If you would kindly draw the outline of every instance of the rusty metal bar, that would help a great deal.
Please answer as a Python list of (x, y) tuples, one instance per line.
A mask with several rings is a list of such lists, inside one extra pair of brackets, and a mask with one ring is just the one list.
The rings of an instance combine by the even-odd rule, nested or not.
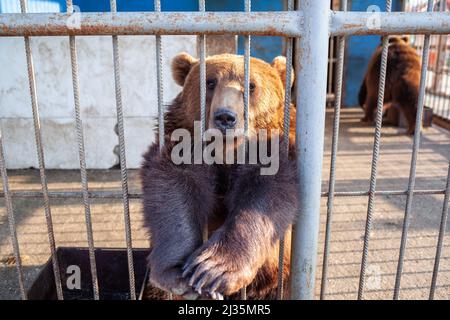
[[(133, 260), (132, 241), (131, 228), (128, 193), (128, 182), (126, 160), (124, 126), (123, 111), (121, 91), (120, 70), (120, 60), (118, 39), (117, 35), (113, 35), (112, 38), (113, 49), (114, 71), (115, 95), (116, 101), (117, 123), (119, 143), (119, 157), (122, 185), (122, 196), (124, 211), (124, 217), (127, 254), (129, 276), (130, 290), (130, 297), (132, 300), (136, 300), (135, 278)], [(116, 0), (110, 0), (111, 11), (114, 13), (117, 12), (117, 7)]]
[[(425, 34), (429, 33), (436, 34), (446, 34), (450, 33), (450, 12), (379, 12), (375, 13), (367, 12), (352, 12), (333, 12), (331, 15), (331, 22), (330, 31), (332, 35), (367, 35), (410, 34)], [(366, 23), (375, 17), (379, 22), (378, 26)]]
[[(291, 12), (282, 12), (146, 12), (106, 13), (80, 13), (80, 27), (67, 26), (67, 15), (62, 13), (35, 13), (26, 15), (14, 13), (0, 14), (0, 36), (56, 36), (79, 35), (183, 35), (187, 34), (198, 35), (202, 34), (255, 35), (266, 35), (292, 37), (299, 37), (305, 32), (302, 12), (297, 11)], [(330, 33), (335, 36), (346, 35), (391, 34), (446, 34), (450, 33), (450, 12), (437, 12), (433, 13), (415, 12), (401, 12), (379, 13), (380, 23), (378, 28), (372, 28), (367, 22), (373, 13), (363, 12), (338, 12), (331, 12), (330, 25)]]
[(80, 13), (80, 28), (75, 28), (67, 25), (67, 15), (62, 13), (36, 13), (24, 15), (15, 13), (7, 14), (0, 14), (0, 36), (48, 36), (81, 35), (185, 35), (217, 34), (240, 35), (252, 34), (260, 35), (288, 36), (293, 37), (300, 36), (301, 16), (300, 12), (159, 12), (121, 12), (117, 13)]
[[(75, 115), (75, 127), (77, 135), (79, 156), (81, 181), (83, 192), (83, 200), (85, 211), (85, 219), (87, 236), (89, 251), (90, 268), (91, 272), (94, 297), (95, 300), (99, 300), (99, 293), (97, 271), (95, 255), (95, 250), (92, 225), (91, 217), (90, 202), (88, 191), (88, 182), (86, 165), (84, 139), (83, 126), (81, 118), (80, 101), (77, 53), (75, 36), (69, 36), (69, 40), (71, 63), (73, 88)], [(73, 10), (73, 5), (72, 0), (66, 0), (67, 14), (72, 14)]]
[[(34, 131), (35, 135), (35, 141), (39, 165), (40, 178), (42, 191), (45, 216), (53, 269), (55, 280), (56, 291), (58, 300), (63, 300), (63, 293), (62, 289), (59, 264), (56, 253), (56, 247), (53, 227), (51, 210), (49, 201), (47, 179), (45, 171), (45, 161), (42, 140), (41, 126), (39, 112), (34, 65), (33, 60), (30, 41), (30, 37), (24, 37), (28, 76), (32, 110)], [(27, 3), (25, 0), (21, 0), (20, 3), (22, 15), (26, 15), (27, 9)]]
[[(417, 158), (418, 156), (421, 133), (426, 82), (429, 57), (430, 41), (430, 34), (425, 35), (423, 51), (419, 93), (417, 105), (417, 111), (415, 129), (413, 141), (413, 149), (411, 159), (409, 178), (408, 187), (408, 191), (405, 210), (400, 248), (395, 282), (393, 299), (398, 300), (400, 291), (401, 279), (403, 268), (404, 256), (406, 251), (407, 239), (409, 228), (413, 197), (413, 191), (415, 186)], [(427, 9), (429, 13), (433, 10), (433, 0), (428, 0), (428, 4)]]

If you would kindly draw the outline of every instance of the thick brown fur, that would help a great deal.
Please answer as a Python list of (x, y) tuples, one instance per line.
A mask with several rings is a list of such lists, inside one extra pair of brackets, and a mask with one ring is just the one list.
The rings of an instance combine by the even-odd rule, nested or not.
[[(407, 134), (413, 134), (415, 130), (415, 125), (420, 78), (421, 60), (415, 49), (410, 46), (406, 37), (393, 36), (389, 40), (388, 58), (386, 74), (386, 82), (384, 100), (384, 111), (391, 107), (396, 107), (403, 113), (408, 123)], [(380, 45), (371, 58), (366, 74), (359, 93), (359, 103), (364, 109), (365, 115), (362, 121), (372, 123), (374, 122), (377, 107), (379, 80), (381, 62), (382, 48)]]
[[(173, 60), (172, 71), (176, 82), (183, 86), (183, 90), (168, 108), (165, 117), (165, 144), (160, 152), (158, 144), (153, 144), (145, 155), (141, 171), (145, 223), (150, 235), (152, 251), (148, 258), (151, 288), (149, 292), (149, 298), (162, 298), (167, 297), (155, 287), (185, 298), (198, 298), (204, 296), (218, 297), (218, 294), (238, 298), (240, 289), (246, 286), (249, 299), (275, 299), (277, 289), (278, 257), (279, 238), (287, 233), (297, 211), (296, 181), (294, 151), (295, 108), (291, 107), (291, 124), (289, 147), (280, 144), (279, 169), (275, 175), (260, 175), (261, 164), (205, 165), (184, 164), (175, 166), (170, 156), (173, 145), (169, 138), (174, 129), (183, 128), (193, 133), (193, 122), (200, 120), (199, 62), (186, 54), (181, 54)], [(258, 129), (277, 130), (283, 131), (285, 63), (279, 56), (271, 65), (255, 58), (251, 58), (250, 81), (256, 86), (250, 95), (249, 118), (249, 132), (254, 132)], [(230, 83), (239, 84), (242, 91), (244, 83), (244, 61), (242, 56), (228, 54), (209, 57), (206, 61), (207, 80), (213, 77), (218, 80), (216, 88), (206, 91), (207, 119), (210, 118), (212, 100)], [(289, 234), (287, 234), (283, 275), (286, 285), (289, 275)], [(207, 223), (209, 239), (203, 244), (202, 231)], [(256, 139), (256, 135), (250, 135), (250, 139)]]

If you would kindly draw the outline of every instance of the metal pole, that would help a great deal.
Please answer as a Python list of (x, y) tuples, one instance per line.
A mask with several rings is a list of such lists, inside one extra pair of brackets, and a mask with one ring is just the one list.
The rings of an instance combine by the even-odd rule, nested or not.
[[(125, 14), (113, 15), (109, 13), (80, 13), (80, 28), (72, 28), (67, 25), (67, 15), (63, 13), (36, 13), (24, 15), (16, 13), (0, 14), (0, 37), (7, 36), (56, 36), (79, 35), (190, 35), (210, 34), (231, 35), (259, 35), (301, 37), (305, 33), (302, 23), (305, 18), (301, 12), (293, 12), (286, 11), (282, 12), (154, 12), (129, 12)], [(373, 12), (342, 12), (338, 11), (331, 14), (330, 33), (334, 36), (345, 35), (390, 34), (446, 34), (450, 33), (450, 12), (401, 12), (379, 13), (380, 25), (375, 28), (366, 22), (372, 18)]]
[(290, 281), (290, 299), (313, 299), (314, 295), (317, 248), (319, 225), (323, 152), (324, 140), (327, 76), (328, 48), (330, 9), (330, 0), (298, 0), (297, 3), (304, 16), (304, 28), (305, 32), (296, 44), (296, 74), (297, 78), (296, 95), (297, 112), (296, 117), (296, 145), (299, 186), (298, 194), (299, 206), (298, 217), (293, 226)]

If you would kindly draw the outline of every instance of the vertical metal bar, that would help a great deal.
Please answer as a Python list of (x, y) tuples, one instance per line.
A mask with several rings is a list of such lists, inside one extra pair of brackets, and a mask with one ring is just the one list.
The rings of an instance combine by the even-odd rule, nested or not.
[[(450, 67), (447, 67), (447, 69), (445, 73), (445, 80), (443, 84), (444, 88), (443, 87), (443, 92), (444, 96), (442, 97), (445, 111), (446, 111), (444, 115), (443, 116), (444, 119), (450, 120), (450, 103), (447, 102), (450, 98), (450, 93), (447, 89), (449, 88), (450, 68)], [(450, 51), (448, 49), (449, 41), (450, 37), (446, 34), (445, 47), (445, 52), (446, 54), (445, 61), (450, 58), (449, 55), (450, 55)]]
[(4, 150), (3, 146), (2, 137), (1, 126), (0, 128), (0, 169), (2, 180), (3, 190), (6, 208), (8, 216), (9, 228), (10, 230), (11, 244), (13, 248), (14, 256), (18, 277), (19, 287), (21, 296), (23, 300), (27, 300), (27, 295), (25, 290), (23, 270), (22, 265), (18, 240), (17, 236), (15, 219), (14, 214), (11, 196), (9, 190), (9, 185), (4, 154)]
[[(377, 172), (377, 168), (379, 157), (381, 134), (383, 107), (385, 86), (388, 51), (388, 36), (383, 36), (383, 42), (380, 72), (377, 107), (376, 120), (376, 126), (374, 142), (371, 172), (367, 216), (365, 230), (363, 251), (361, 265), (358, 295), (358, 300), (363, 299), (364, 295), (365, 278), (369, 248), (370, 236), (372, 225), (372, 219), (375, 203), (375, 196)], [(386, 12), (391, 12), (391, 0), (386, 0)]]
[(438, 240), (435, 257), (433, 272), (430, 290), (429, 296), (429, 300), (433, 300), (434, 298), (439, 270), (439, 266), (446, 228), (449, 208), (450, 192), (450, 161), (449, 164), (447, 177), (446, 188), (444, 199), (443, 208), (440, 225)]
[(335, 62), (334, 55), (334, 47), (335, 37), (331, 35), (329, 42), (329, 55), (328, 72), (328, 76), (327, 74), (328, 79), (327, 90), (327, 94), (332, 94), (333, 92), (332, 83), (333, 85), (334, 60)]
[[(325, 299), (327, 286), (328, 266), (328, 262), (330, 250), (331, 231), (333, 212), (336, 172), (336, 163), (338, 147), (340, 120), (340, 116), (342, 95), (343, 71), (345, 48), (345, 37), (341, 36), (337, 38), (338, 42), (337, 55), (337, 65), (335, 77), (336, 88), (335, 93), (333, 135), (332, 142), (331, 159), (329, 183), (329, 189), (327, 205), (327, 215), (325, 235), (322, 273), (321, 286), (320, 299)], [(340, 7), (340, 11), (347, 11), (347, 0), (341, 0)]]
[[(433, 80), (432, 88), (432, 92), (436, 95), (437, 104), (439, 109), (441, 109), (442, 96), (440, 94), (443, 83), (442, 78), (444, 74), (445, 63), (446, 53), (445, 49), (446, 41), (446, 35), (438, 35), (438, 43), (436, 48), (437, 54), (436, 60), (435, 64), (436, 64), (435, 76)], [(441, 5), (440, 10), (444, 8), (441, 0), (440, 5)]]
[[(289, 145), (290, 123), (291, 92), (292, 72), (292, 60), (293, 38), (286, 38), (286, 68), (285, 91), (284, 112), (283, 133), (283, 137), (285, 145), (287, 149), (287, 155), (289, 158)], [(278, 275), (278, 280), (277, 299), (282, 301), (284, 293), (284, 283), (283, 276), (284, 262), (285, 240), (285, 235), (280, 237), (279, 244), (279, 252)], [(288, 0), (287, 11), (294, 11), (294, 0)]]
[[(438, 66), (437, 59), (435, 59), (434, 64), (435, 65), (430, 65), (428, 62), (428, 71), (433, 71), (428, 74), (432, 74), (433, 78), (431, 82), (430, 91), (431, 95), (430, 99), (430, 103), (433, 107), (432, 108), (436, 107), (437, 113), (440, 113), (440, 108), (438, 99), (437, 94), (437, 85), (438, 71), (439, 67)], [(436, 41), (433, 41), (433, 39), (436, 40), (438, 36), (434, 35), (430, 37), (430, 41), (429, 39), (430, 45), (430, 51), (434, 51), (439, 55), (438, 49), (437, 48)], [(424, 51), (426, 38), (424, 35), (424, 44), (423, 49)], [(435, 45), (432, 44), (435, 43)]]
[[(440, 88), (442, 87), (444, 83), (443, 82), (442, 77), (445, 76), (445, 72), (444, 72), (447, 55), (447, 35), (439, 35), (439, 44), (437, 49), (438, 51), (438, 57), (436, 60), (439, 67), (438, 66), (439, 73), (439, 77), (438, 86), (440, 87), (437, 92), (440, 92)], [(444, 12), (446, 11), (447, 1), (445, 0), (440, 0), (439, 3), (440, 10), (438, 11)], [(442, 101), (444, 100), (445, 101), (445, 96), (444, 98), (442, 95), (438, 97), (438, 103), (440, 107)], [(445, 108), (445, 102), (442, 104), (443, 114), (444, 116)], [(448, 77), (446, 77), (446, 80), (448, 80)], [(445, 89), (442, 91), (445, 92)], [(442, 56), (443, 54), (443, 58), (442, 60)]]
[[(69, 36), (70, 53), (71, 61), (72, 77), (74, 100), (75, 113), (76, 131), (77, 135), (79, 156), (81, 180), (83, 196), (83, 200), (85, 211), (85, 219), (89, 252), (90, 267), (92, 279), (93, 292), (95, 300), (99, 300), (99, 293), (96, 262), (94, 242), (91, 215), (87, 173), (85, 155), (84, 137), (82, 119), (81, 121), (80, 100), (78, 70), (77, 53), (75, 36)], [(66, 0), (67, 12), (70, 15), (73, 11), (73, 5), (72, 0)]]
[[(125, 145), (123, 112), (121, 91), (120, 72), (120, 66), (119, 62), (120, 58), (119, 53), (118, 36), (112, 36), (114, 66), (115, 88), (116, 103), (118, 128), (119, 144), (119, 157), (122, 182), (122, 192), (124, 212), (124, 216), (126, 240), (130, 288), (130, 296), (132, 300), (136, 300), (135, 280), (133, 259), (132, 242), (130, 217), (128, 191), (128, 183), (126, 161)], [(111, 11), (113, 14), (117, 12), (116, 0), (110, 0)]]
[(296, 140), (297, 166), (299, 183), (298, 194), (299, 208), (297, 220), (293, 226), (290, 283), (290, 291), (291, 299), (313, 299), (314, 295), (317, 249), (319, 225), (324, 137), (326, 97), (330, 4), (330, 0), (298, 0), (297, 5), (303, 14), (305, 35), (296, 42), (296, 103), (297, 107), (296, 122)]
[[(48, 235), (55, 281), (57, 296), (59, 300), (63, 300), (63, 294), (61, 282), (60, 271), (57, 257), (53, 226), (48, 191), (47, 180), (45, 172), (45, 162), (42, 141), (40, 120), (35, 77), (34, 67), (30, 42), (30, 38), (28, 37), (24, 37), (29, 85), (31, 100), (36, 146), (39, 166), (41, 185), (43, 196), (44, 208)], [(22, 14), (27, 12), (27, 5), (26, 0), (21, 0), (20, 2)]]
[[(163, 71), (162, 67), (163, 63), (162, 52), (162, 40), (161, 35), (156, 35), (156, 54), (157, 88), (158, 114), (159, 145), (161, 149), (164, 145), (165, 126), (164, 119), (163, 91)], [(154, 8), (155, 12), (161, 12), (161, 5), (160, 0), (154, 0)]]
[[(156, 62), (157, 84), (157, 90), (158, 112), (158, 130), (159, 146), (160, 150), (164, 147), (165, 141), (165, 132), (164, 113), (165, 113), (163, 101), (163, 95), (164, 91), (163, 82), (163, 68), (162, 45), (162, 39), (161, 35), (155, 35), (156, 48)], [(161, 12), (161, 0), (154, 0), (154, 12)], [(172, 300), (174, 295), (170, 292), (168, 292), (168, 299)]]
[[(248, 122), (249, 94), (250, 70), (250, 65), (251, 43), (251, 36), (247, 34), (244, 38), (244, 120), (244, 133), (247, 140), (248, 133)], [(245, 0), (245, 12), (251, 12), (251, 0)]]
[[(395, 282), (394, 293), (394, 300), (398, 300), (399, 296), (400, 286), (403, 267), (404, 257), (406, 249), (408, 232), (410, 223), (411, 208), (412, 208), (413, 193), (415, 186), (416, 172), (417, 156), (418, 156), (421, 133), (425, 92), (427, 71), (429, 57), (430, 39), (430, 34), (425, 35), (422, 59), (421, 77), (420, 81), (419, 94), (417, 105), (417, 111), (414, 137), (413, 142), (413, 149), (411, 159), (407, 197), (404, 217), (403, 226), (400, 249)], [(428, 0), (428, 11), (432, 11), (433, 5), (433, 0)]]
[[(198, 43), (200, 62), (200, 96), (201, 124), (200, 133), (202, 138), (203, 138), (206, 126), (206, 65), (205, 61), (206, 53), (206, 35), (198, 35)], [(199, 12), (205, 12), (205, 0), (199, 0)]]
[[(244, 38), (244, 135), (245, 139), (244, 141), (245, 153), (247, 150), (248, 128), (249, 122), (249, 116), (248, 112), (249, 108), (249, 96), (250, 74), (250, 65), (251, 43), (251, 36), (247, 34)], [(245, 0), (245, 12), (251, 12), (251, 0)], [(247, 297), (246, 289), (245, 287), (241, 289), (241, 299), (246, 301)]]

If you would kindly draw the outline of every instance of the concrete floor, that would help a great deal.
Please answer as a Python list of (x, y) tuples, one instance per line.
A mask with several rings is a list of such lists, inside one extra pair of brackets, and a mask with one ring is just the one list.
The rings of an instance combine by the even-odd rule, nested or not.
[[(367, 197), (335, 198), (327, 296), (330, 299), (355, 299), (357, 294), (364, 230), (367, 208)], [(440, 219), (442, 213), (443, 195), (414, 196), (412, 217), (405, 260), (400, 299), (427, 299), (429, 291)], [(378, 196), (376, 200), (370, 247), (366, 299), (392, 299), (406, 196)], [(337, 170), (336, 191), (368, 190), (373, 144), (374, 129), (358, 122), (362, 115), (360, 109), (344, 109), (342, 115)], [(48, 237), (46, 231), (44, 213), (41, 199), (14, 199), (14, 205), (19, 239), (26, 279), (26, 286), (30, 286), (42, 266), (49, 257)], [(413, 138), (403, 135), (403, 129), (387, 127), (382, 130), (382, 141), (378, 171), (377, 190), (405, 190), (407, 186)], [(444, 189), (450, 154), (450, 133), (436, 126), (424, 130), (417, 167), (416, 189)], [(83, 205), (79, 199), (51, 199), (56, 242), (58, 246), (87, 246)], [(92, 201), (92, 215), (95, 245), (99, 247), (124, 247), (125, 243), (122, 201), (96, 199)], [(6, 211), (2, 200), (0, 210), (0, 299), (14, 299), (19, 297), (16, 275), (10, 242)], [(450, 299), (450, 233), (445, 238), (435, 299)], [(80, 190), (80, 177), (78, 171), (60, 171), (48, 170), (49, 190)], [(116, 170), (103, 171), (89, 171), (90, 190), (120, 190), (120, 172)], [(39, 173), (35, 170), (9, 171), (10, 184), (12, 190), (40, 190)], [(148, 240), (142, 227), (141, 206), (138, 200), (130, 200), (133, 247), (148, 247)], [(329, 170), (333, 110), (327, 110), (327, 123), (323, 180), (323, 190), (327, 191)], [(326, 208), (326, 199), (322, 198), (322, 204), (316, 292), (319, 294)], [(130, 192), (140, 191), (137, 171), (129, 171)], [(447, 234), (450, 228), (450, 222), (447, 226)]]

